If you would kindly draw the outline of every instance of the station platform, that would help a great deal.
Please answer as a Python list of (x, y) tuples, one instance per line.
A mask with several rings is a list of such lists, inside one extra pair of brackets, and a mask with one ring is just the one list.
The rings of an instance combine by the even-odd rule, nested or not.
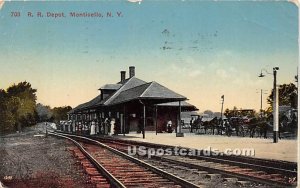
[(229, 137), (220, 135), (197, 135), (193, 133), (184, 133), (184, 137), (176, 137), (176, 133), (160, 133), (150, 132), (146, 131), (144, 140), (142, 134), (136, 133), (131, 133), (124, 135), (126, 136), (121, 135), (113, 136), (122, 139), (138, 141), (174, 146), (177, 146), (195, 149), (204, 149), (211, 148), (220, 152), (222, 152), (228, 149), (234, 150), (235, 149), (253, 148), (255, 152), (255, 155), (251, 157), (266, 159), (282, 160), (284, 161), (297, 162), (297, 139), (280, 139), (278, 143), (274, 143), (272, 138), (267, 139), (259, 138), (239, 137), (233, 136)]

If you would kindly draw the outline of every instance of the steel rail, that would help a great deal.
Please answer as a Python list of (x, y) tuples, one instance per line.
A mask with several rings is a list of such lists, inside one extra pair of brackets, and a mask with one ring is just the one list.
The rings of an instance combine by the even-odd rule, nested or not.
[(189, 163), (175, 160), (173, 159), (169, 159), (159, 156), (152, 156), (152, 157), (162, 161), (164, 161), (176, 164), (178, 165), (179, 164), (186, 167), (193, 168), (209, 172), (213, 173), (217, 173), (221, 174), (225, 176), (229, 176), (244, 180), (249, 180), (247, 181), (255, 182), (271, 186), (280, 187), (292, 186), (293, 188), (293, 185), (281, 182), (271, 181), (273, 180), (264, 179), (246, 175), (241, 174), (227, 171), (214, 168), (201, 166), (194, 164)]
[[(253, 167), (262, 169), (270, 171), (272, 170), (277, 172), (279, 171), (283, 173), (286, 173), (296, 175), (298, 171), (288, 169), (286, 168), (281, 168), (263, 165), (258, 164), (254, 164), (255, 162), (259, 162), (263, 163), (263, 162), (267, 163), (271, 163), (275, 165), (279, 164), (280, 163), (286, 163), (283, 161), (272, 161), (263, 159), (255, 158), (248, 158), (241, 156), (227, 156), (223, 153), (219, 152), (216, 156), (206, 156), (200, 155), (191, 158), (195, 158), (211, 160), (220, 162), (224, 162), (228, 164), (232, 164), (239, 165), (246, 167)], [(132, 144), (142, 145), (144, 146), (146, 145), (158, 148), (169, 148), (173, 147), (174, 149), (174, 146), (170, 146), (157, 144), (142, 142), (142, 143), (134, 141), (129, 142), (117, 139), (106, 139), (104, 140), (108, 140), (118, 142), (126, 142)], [(179, 149), (184, 149), (188, 151), (189, 150), (193, 148), (177, 147), (179, 151)], [(253, 163), (248, 162), (241, 162), (240, 160), (251, 160), (252, 162)], [(227, 159), (222, 159), (217, 157), (228, 157)], [(200, 153), (204, 151), (199, 149)], [(229, 157), (233, 158), (234, 159), (228, 159)], [(241, 159), (236, 159), (238, 157)], [(291, 163), (293, 162), (289, 162), (287, 163)], [(101, 138), (99, 139), (105, 139)], [(284, 166), (284, 164), (281, 165)]]
[[(192, 158), (200, 159), (209, 160), (217, 162), (223, 162), (227, 164), (231, 164), (252, 168), (257, 168), (262, 169), (269, 172), (272, 171), (284, 173), (295, 176), (297, 175), (297, 171), (295, 169), (297, 168), (295, 164), (291, 162), (281, 161), (276, 161), (264, 159), (246, 157), (242, 156), (227, 156), (224, 154), (222, 154), (221, 151), (218, 155), (214, 156), (204, 156), (202, 155), (192, 156)], [(91, 136), (84, 136), (88, 138), (99, 139), (101, 139), (107, 141), (112, 141), (130, 144), (134, 144), (147, 147), (152, 146), (150, 147), (161, 148), (174, 148), (174, 146), (172, 146), (157, 144), (145, 142), (130, 141), (111, 138), (103, 138)], [(287, 168), (281, 168), (263, 165), (261, 164), (254, 164), (256, 163), (265, 163), (269, 165), (285, 166), (295, 166), (294, 170), (291, 170)], [(179, 149), (184, 149), (189, 150), (193, 148), (180, 147), (177, 147), (179, 151)], [(66, 133), (62, 133), (65, 134), (69, 135), (73, 135), (75, 134)], [(203, 150), (199, 150), (201, 154), (201, 151), (203, 154)], [(245, 162), (241, 161), (243, 160), (248, 160)], [(219, 157), (227, 158), (223, 159)], [(283, 163), (287, 163), (288, 164), (283, 164)], [(227, 159), (230, 158), (232, 159)]]
[(82, 145), (73, 139), (68, 137), (68, 136), (63, 135), (59, 134), (51, 133), (53, 132), (48, 132), (49, 135), (51, 135), (67, 139), (73, 142), (80, 150), (88, 159), (97, 169), (98, 170), (104, 175), (104, 177), (108, 179), (110, 184), (113, 186), (111, 187), (120, 188), (125, 188), (125, 185), (123, 184), (110, 173), (99, 163), (98, 163), (96, 159), (92, 156), (84, 149)]
[(227, 164), (236, 165), (251, 168), (256, 168), (270, 172), (273, 171), (278, 173), (278, 172), (282, 173), (286, 173), (294, 175), (298, 174), (297, 173), (297, 171), (294, 171), (286, 169), (279, 168), (268, 166), (261, 165), (249, 163), (237, 161), (225, 159), (221, 159), (207, 156), (197, 156), (194, 158), (198, 159), (202, 159), (217, 162), (223, 162)]
[[(284, 182), (280, 182), (261, 178), (247, 175), (245, 175), (238, 173), (226, 171), (224, 170), (216, 169), (209, 167), (200, 166), (186, 162), (179, 161), (171, 159), (169, 159), (159, 156), (152, 156), (152, 157), (163, 161), (170, 162), (176, 164), (180, 164), (187, 167), (192, 168), (194, 168), (215, 173), (218, 173), (229, 176), (228, 175), (241, 179), (250, 181), (254, 181), (260, 183), (273, 186), (280, 186), (284, 187), (289, 186), (294, 186), (292, 185)], [(236, 163), (237, 163), (241, 166), (245, 167), (245, 166), (249, 167), (250, 165), (253, 169), (253, 166), (258, 167), (260, 168), (254, 170), (264, 170), (267, 174), (271, 169), (275, 172), (272, 173), (278, 173), (278, 171), (282, 171), (281, 172), (284, 176), (286, 172), (292, 173), (296, 172), (292, 171), (271, 167), (267, 167), (269, 170), (268, 172), (265, 168), (266, 166), (251, 164), (244, 163), (240, 162), (236, 162), (228, 160), (213, 158), (213, 160), (209, 157), (200, 156), (201, 158), (205, 160), (205, 159), (223, 164), (225, 164), (224, 163), (233, 165), (238, 166)], [(110, 140), (112, 141), (107, 141), (115, 144), (119, 144), (121, 145), (125, 143), (114, 141), (116, 140)], [(199, 159), (196, 156), (195, 159)]]
[[(252, 158), (249, 159), (245, 157), (233, 156), (232, 160), (227, 158), (226, 159), (218, 158), (218, 156), (205, 156), (201, 155), (201, 156), (190, 157), (196, 159), (222, 163), (222, 164), (226, 164), (238, 166), (251, 168), (257, 170), (262, 170), (268, 173), (275, 173), (275, 174), (279, 173), (284, 175), (288, 175), (297, 176), (297, 171), (286, 169), (289, 167), (293, 166), (293, 162), (277, 161), (260, 159)], [(210, 170), (210, 168), (206, 167), (209, 171), (217, 173), (221, 173), (225, 175), (229, 175), (235, 177), (246, 180), (254, 181), (258, 182), (269, 185), (284, 186), (294, 186), (287, 183), (282, 182), (278, 182), (250, 176), (239, 174), (232, 172), (225, 171), (221, 172), (223, 170), (214, 169)], [(88, 136), (91, 138), (103, 140), (105, 142), (114, 142), (117, 144), (127, 144), (143, 146), (147, 147), (162, 148), (174, 148), (174, 146), (163, 145), (144, 142), (130, 141), (111, 138), (101, 138), (92, 136)], [(270, 165), (287, 166), (287, 168), (280, 168), (271, 166), (267, 166), (259, 164), (253, 164), (256, 162), (265, 163)], [(190, 167), (196, 168), (204, 170), (205, 167), (198, 166), (190, 163)], [(178, 149), (192, 149), (188, 148), (181, 147)], [(246, 162), (240, 161), (242, 160), (246, 160)], [(69, 135), (74, 135), (72, 134), (66, 133)], [(177, 162), (180, 163), (185, 163), (183, 162)], [(170, 158), (166, 160), (171, 160)], [(228, 156), (223, 156), (226, 157)]]
[[(183, 187), (192, 188), (197, 188), (202, 187), (187, 181), (179, 177), (160, 169), (143, 161), (133, 157), (127, 154), (117, 150), (98, 141), (93, 139), (81, 136), (68, 134), (66, 136), (73, 137), (86, 141), (91, 142), (95, 144), (105, 148), (112, 152), (129, 160), (137, 164), (146, 168), (159, 175), (180, 185)], [(57, 133), (60, 135), (61, 135), (65, 136), (65, 134), (61, 133)]]

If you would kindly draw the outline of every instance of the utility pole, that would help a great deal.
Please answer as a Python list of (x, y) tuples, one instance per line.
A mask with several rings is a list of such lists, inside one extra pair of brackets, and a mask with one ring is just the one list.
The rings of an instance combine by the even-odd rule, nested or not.
[(223, 109), (224, 99), (224, 95), (221, 96), (222, 101), (221, 112), (221, 123), (223, 123)]
[(262, 114), (262, 92), (263, 90), (261, 88), (261, 97), (260, 95), (261, 99), (260, 107), (260, 111), (261, 119), (263, 115)]
[[(260, 116), (262, 119), (263, 115), (263, 101), (262, 103), (263, 99), (263, 94), (268, 94), (263, 92), (266, 92), (266, 90), (260, 89)], [(258, 92), (259, 91), (255, 92), (258, 93)]]
[(279, 67), (274, 67), (273, 70), (274, 81), (273, 86), (273, 94), (274, 92), (273, 99), (273, 143), (278, 143), (279, 129), (279, 96), (277, 85), (277, 72), (279, 69)]
[[(273, 83), (273, 143), (277, 143), (278, 142), (279, 130), (279, 95), (277, 85), (277, 72), (279, 69), (279, 67), (273, 67), (273, 74), (274, 78)], [(265, 70), (267, 74), (272, 74), (267, 71), (268, 70), (262, 69), (260, 74), (258, 77), (262, 77), (266, 76), (262, 73), (263, 70)]]

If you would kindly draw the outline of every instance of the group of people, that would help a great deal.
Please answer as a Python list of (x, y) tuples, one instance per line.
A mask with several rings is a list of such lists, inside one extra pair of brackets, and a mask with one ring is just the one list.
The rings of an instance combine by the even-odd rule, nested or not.
[[(81, 122), (79, 121), (78, 123), (73, 122), (69, 125), (67, 125), (71, 127), (69, 128), (71, 132), (75, 131), (75, 132), (84, 134), (88, 135), (101, 134), (113, 134), (115, 131), (115, 123), (112, 119), (106, 118), (104, 119), (98, 123), (94, 122), (96, 121), (86, 122)], [(71, 128), (74, 127), (74, 130)], [(72, 124), (74, 123), (74, 125)]]

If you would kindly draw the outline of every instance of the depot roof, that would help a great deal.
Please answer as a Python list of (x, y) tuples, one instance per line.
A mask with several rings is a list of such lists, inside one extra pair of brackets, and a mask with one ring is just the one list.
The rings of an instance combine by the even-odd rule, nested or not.
[[(110, 89), (115, 91), (106, 98), (102, 99), (100, 94), (91, 100), (85, 103), (79, 105), (70, 111), (69, 113), (74, 113), (90, 109), (94, 109), (101, 106), (110, 106), (122, 104), (127, 102), (141, 100), (150, 102), (154, 104), (165, 103), (169, 102), (182, 101), (186, 100), (187, 98), (179, 94), (156, 82), (146, 82), (133, 76), (121, 83), (113, 84), (107, 84), (99, 89)], [(198, 109), (192, 105), (188, 107), (191, 109)], [(185, 102), (181, 104), (188, 106)]]

